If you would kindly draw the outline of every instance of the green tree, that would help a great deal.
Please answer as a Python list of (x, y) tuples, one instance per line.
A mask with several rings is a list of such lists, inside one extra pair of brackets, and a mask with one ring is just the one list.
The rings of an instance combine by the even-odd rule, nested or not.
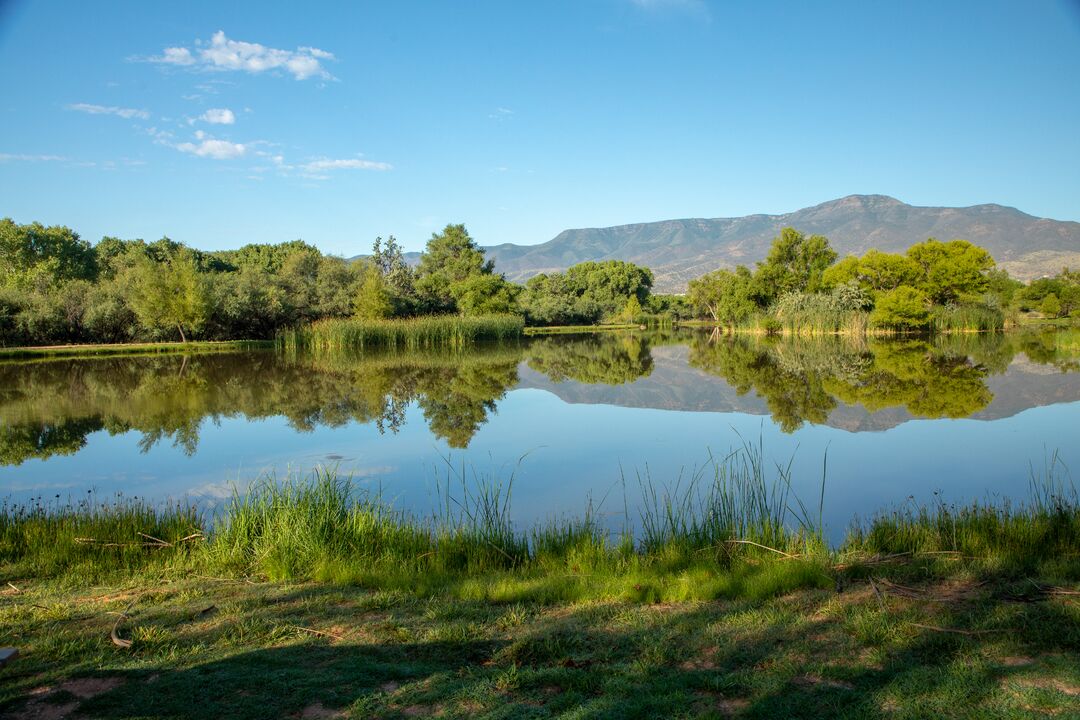
[(503, 313), (513, 313), (517, 311), (517, 301), (518, 287), (506, 281), (500, 274), (477, 274), (450, 285), (450, 292), (458, 311), (465, 315), (479, 315)]
[(1056, 294), (1050, 293), (1042, 301), (1040, 305), (1040, 312), (1045, 316), (1051, 318), (1058, 318), (1062, 313), (1062, 305)]
[(394, 309), (389, 289), (385, 280), (377, 265), (370, 263), (365, 263), (361, 272), (361, 278), (354, 302), (354, 315), (359, 318), (366, 319), (379, 319), (390, 317)]
[(688, 300), (699, 313), (707, 314), (717, 323), (733, 326), (753, 314), (757, 308), (753, 298), (754, 280), (749, 270), (741, 265), (734, 271), (723, 269), (709, 273), (688, 283)]
[(822, 288), (824, 271), (837, 259), (837, 253), (830, 247), (828, 239), (819, 235), (806, 236), (793, 228), (783, 228), (780, 235), (774, 239), (766, 260), (759, 263), (756, 275), (758, 296), (764, 305), (781, 295), (789, 292), (816, 292)]
[(457, 307), (450, 287), (462, 282), (474, 275), (492, 275), (494, 271), (494, 262), (484, 258), (484, 252), (471, 237), (463, 224), (450, 224), (440, 233), (432, 235), (420, 260), (416, 275), (416, 288), (426, 309), (430, 312), (453, 312)]
[(92, 246), (71, 229), (61, 226), (46, 227), (37, 222), (25, 225), (19, 225), (9, 218), (0, 219), (0, 284), (19, 288), (25, 290), (35, 289), (43, 291), (57, 284), (72, 280), (93, 280), (97, 274), (96, 259)]
[(927, 241), (911, 246), (906, 255), (920, 267), (918, 285), (935, 303), (944, 304), (986, 292), (989, 282), (987, 274), (995, 265), (994, 260), (986, 250), (964, 240), (954, 240), (944, 243), (930, 237)]
[(930, 301), (926, 293), (918, 289), (906, 286), (902, 286), (881, 294), (878, 298), (869, 319), (871, 326), (894, 329), (921, 329), (928, 326), (930, 318), (929, 307)]
[(129, 303), (141, 325), (150, 330), (164, 333), (172, 329), (178, 330), (182, 342), (187, 342), (187, 333), (196, 334), (201, 330), (211, 311), (209, 287), (206, 280), (198, 271), (194, 257), (186, 249), (182, 249), (164, 262), (156, 262), (147, 257), (143, 258), (132, 271)]

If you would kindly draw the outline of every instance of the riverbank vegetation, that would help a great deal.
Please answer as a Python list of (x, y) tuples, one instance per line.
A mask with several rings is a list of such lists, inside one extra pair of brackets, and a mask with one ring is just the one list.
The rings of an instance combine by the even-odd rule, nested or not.
[(286, 350), (340, 351), (345, 350), (409, 350), (439, 348), (459, 348), (481, 342), (505, 342), (522, 338), (525, 324), (520, 316), (505, 314), (478, 316), (438, 315), (404, 319), (336, 319), (322, 320), (298, 329), (283, 331), (277, 339)]
[(530, 326), (664, 325), (701, 318), (734, 330), (764, 333), (830, 334), (991, 331), (1030, 317), (1065, 319), (1080, 315), (1080, 273), (1071, 270), (1024, 285), (996, 268), (987, 251), (963, 240), (920, 242), (901, 255), (870, 250), (862, 256), (839, 259), (826, 238), (785, 228), (757, 267), (716, 270), (690, 281), (687, 295), (652, 294), (652, 271), (624, 261), (582, 262), (562, 272), (540, 273), (522, 286), (507, 282), (462, 225), (450, 225), (432, 236), (416, 262), (408, 260), (394, 237), (376, 240), (369, 255), (351, 260), (324, 255), (308, 243), (250, 244), (235, 250), (201, 251), (166, 238), (153, 242), (107, 237), (92, 245), (64, 226), (19, 225), (0, 219), (0, 347), (81, 343), (140, 343), (173, 340), (267, 340), (316, 322), (352, 320), (354, 331), (363, 323), (437, 315), (478, 316), (516, 313)]
[(479, 483), (466, 489), (452, 473), (445, 489), (446, 508), (425, 519), (409, 515), (327, 473), (299, 481), (264, 481), (224, 506), (211, 526), (196, 509), (117, 499), (0, 508), (0, 642), (21, 648), (22, 656), (1, 671), (0, 711), (31, 716), (49, 709), (101, 717), (281, 716), (529, 716), (652, 717), (778, 716), (1019, 717), (1080, 712), (1080, 605), (1080, 514), (1075, 493), (1057, 474), (1052, 460), (1028, 502), (900, 509), (866, 520), (833, 550), (821, 542), (815, 502), (808, 509), (786, 494), (786, 480), (749, 447), (717, 463), (688, 487), (649, 484), (636, 536), (604, 534), (591, 510), (576, 519), (521, 529), (509, 522), (511, 484)]

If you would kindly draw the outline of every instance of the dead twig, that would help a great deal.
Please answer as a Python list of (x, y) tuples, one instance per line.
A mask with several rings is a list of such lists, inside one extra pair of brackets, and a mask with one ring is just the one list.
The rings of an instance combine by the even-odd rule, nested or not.
[(770, 551), (778, 554), (790, 559), (798, 559), (799, 555), (793, 555), (777, 549), (749, 540), (734, 539), (725, 541), (725, 544), (742, 544), (749, 545)]
[(338, 640), (344, 640), (343, 636), (338, 635), (328, 632), (300, 626), (291, 625), (290, 628), (315, 635), (320, 636), (329, 637)]
[(956, 634), (967, 636), (977, 636), (996, 633), (1011, 632), (1007, 630), (1001, 629), (975, 630), (965, 630), (953, 628), (944, 628), (936, 626), (917, 623), (910, 623), (912, 626), (937, 632)]

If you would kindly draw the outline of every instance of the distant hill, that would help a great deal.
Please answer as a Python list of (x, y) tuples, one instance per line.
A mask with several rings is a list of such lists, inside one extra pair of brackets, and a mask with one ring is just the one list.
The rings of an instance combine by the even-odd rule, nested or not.
[(672, 220), (610, 227), (566, 230), (548, 242), (530, 246), (504, 244), (484, 248), (495, 261), (497, 270), (518, 283), (541, 272), (559, 271), (586, 260), (626, 260), (652, 268), (656, 278), (655, 291), (684, 292), (687, 281), (715, 269), (743, 264), (750, 265), (764, 258), (773, 238), (787, 225), (809, 234), (825, 235), (840, 255), (864, 253), (868, 248), (898, 252), (931, 236), (943, 240), (962, 238), (987, 248), (999, 263), (1014, 276), (1025, 280), (1057, 272), (1065, 265), (1080, 266), (1080, 223), (1037, 218), (1010, 207), (988, 204), (960, 208), (912, 206), (884, 195), (853, 195), (790, 213), (779, 215), (756, 215), (734, 218)]

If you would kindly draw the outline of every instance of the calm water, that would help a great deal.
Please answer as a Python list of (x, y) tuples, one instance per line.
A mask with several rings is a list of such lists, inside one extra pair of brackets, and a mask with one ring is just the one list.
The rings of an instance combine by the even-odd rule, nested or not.
[(1031, 469), (1042, 472), (1048, 455), (1057, 450), (1067, 467), (1080, 466), (1080, 334), (1038, 333), (896, 341), (713, 339), (706, 333), (554, 336), (457, 355), (432, 354), (355, 357), (286, 356), (273, 351), (232, 354), (0, 363), (0, 497), (80, 497), (87, 489), (156, 499), (190, 497), (211, 506), (262, 473), (298, 471), (333, 464), (402, 507), (425, 513), (437, 504), (437, 485), (456, 474), (513, 480), (513, 516), (523, 522), (582, 512), (590, 498), (613, 530), (638, 523), (639, 475), (666, 484), (745, 442), (762, 443), (768, 459), (791, 466), (798, 494), (816, 506), (826, 455), (825, 522), (835, 540), (855, 517), (914, 500), (958, 502), (987, 497), (1027, 497)]

